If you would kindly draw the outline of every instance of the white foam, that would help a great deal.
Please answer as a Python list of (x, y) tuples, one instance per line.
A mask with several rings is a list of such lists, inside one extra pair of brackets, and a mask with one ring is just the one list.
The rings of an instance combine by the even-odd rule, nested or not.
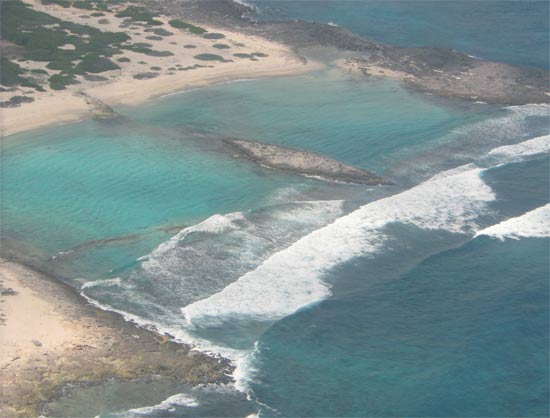
[(508, 239), (519, 239), (523, 237), (541, 238), (550, 237), (550, 203), (524, 214), (518, 217), (512, 218), (477, 232), (476, 236), (485, 235), (501, 240)]
[(181, 393), (171, 396), (157, 405), (138, 408), (128, 410), (128, 413), (140, 415), (147, 415), (153, 413), (157, 413), (163, 411), (174, 411), (176, 406), (196, 407), (200, 405), (199, 404), (196, 399), (190, 396)]
[(230, 229), (237, 229), (238, 227), (234, 222), (244, 219), (244, 215), (240, 212), (236, 212), (225, 215), (217, 214), (212, 216), (200, 223), (183, 229), (169, 240), (161, 244), (150, 254), (137, 260), (144, 260), (164, 253), (175, 247), (180, 240), (184, 239), (189, 234), (193, 232), (204, 232), (218, 234)]
[[(358, 256), (370, 256), (380, 250), (388, 237), (385, 233), (385, 227), (395, 221), (431, 230), (444, 230), (457, 233), (475, 233), (479, 228), (475, 221), (495, 197), (492, 191), (483, 181), (480, 175), (484, 170), (472, 163), (439, 174), (419, 185), (396, 195), (370, 203), (328, 225), (315, 230), (284, 249), (271, 255), (256, 268), (244, 274), (217, 293), (188, 305), (181, 310), (187, 324), (187, 328), (178, 325), (169, 327), (101, 304), (83, 294), (89, 301), (104, 309), (120, 313), (127, 319), (144, 326), (154, 326), (157, 330), (176, 336), (176, 341), (190, 344), (202, 352), (218, 354), (232, 360), (236, 368), (233, 376), (236, 381), (235, 388), (247, 393), (248, 383), (253, 376), (254, 350), (242, 350), (223, 347), (193, 334), (194, 327), (216, 325), (235, 318), (266, 320), (275, 320), (292, 313), (301, 307), (323, 299), (330, 295), (330, 286), (323, 281), (323, 275), (334, 266)], [(164, 254), (172, 249), (193, 230), (213, 233), (240, 230), (246, 220), (242, 213), (225, 215), (216, 215), (197, 225), (184, 229), (143, 259), (148, 262), (156, 258), (162, 264), (168, 260), (156, 256)], [(514, 158), (516, 154), (528, 155), (532, 147), (518, 144), (506, 150), (507, 158)], [(329, 212), (341, 210), (342, 202), (337, 201)], [(548, 113), (548, 107), (534, 110)], [(523, 108), (513, 110), (518, 113), (527, 111)], [(492, 155), (498, 154), (497, 148)]]
[(550, 105), (544, 104), (527, 104), (529, 105), (513, 106), (507, 107), (504, 115), (481, 121), (465, 127), (455, 129), (453, 132), (464, 135), (473, 135), (483, 138), (485, 142), (496, 145), (506, 138), (511, 139), (525, 139), (525, 134), (530, 131), (531, 117), (550, 117)]
[(51, 256), (50, 260), (55, 260), (60, 257), (65, 257), (63, 256), (69, 255), (74, 252), (73, 250), (70, 250), (66, 251), (61, 251), (52, 256)]
[(515, 113), (515, 114), (523, 116), (550, 116), (550, 104), (528, 104), (526, 105), (520, 105), (508, 106), (507, 108)]
[(514, 159), (550, 152), (550, 135), (546, 135), (544, 136), (540, 136), (517, 144), (502, 146), (494, 149), (489, 152), (488, 155), (502, 158), (509, 162), (510, 158)]
[(120, 287), (122, 284), (120, 276), (115, 278), (91, 281), (85, 283), (81, 286), (81, 290), (94, 287), (101, 286), (115, 286)]
[(261, 320), (276, 320), (289, 314), (304, 306), (327, 297), (330, 293), (329, 285), (322, 281), (322, 274), (334, 266), (358, 256), (373, 254), (379, 249), (386, 239), (383, 228), (390, 223), (397, 222), (412, 224), (424, 229), (436, 230), (441, 229), (453, 232), (469, 232), (476, 229), (475, 221), (487, 202), (494, 200), (494, 194), (479, 176), (483, 169), (475, 168), (467, 171), (432, 179), (402, 193), (370, 203), (324, 227), (304, 237), (286, 249), (274, 254), (255, 269), (245, 274), (218, 293), (182, 308), (182, 312), (190, 326), (216, 323), (228, 317), (242, 317)]

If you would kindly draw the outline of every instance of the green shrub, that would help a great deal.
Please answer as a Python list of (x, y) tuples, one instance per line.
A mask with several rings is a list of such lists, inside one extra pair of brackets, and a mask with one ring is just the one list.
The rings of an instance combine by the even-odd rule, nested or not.
[(221, 39), (225, 38), (225, 35), (220, 33), (206, 33), (202, 35), (203, 38), (208, 39)]
[(117, 61), (118, 62), (130, 62), (131, 60), (129, 58), (125, 57), (120, 57), (122, 58), (118, 58)]
[(67, 85), (78, 84), (78, 80), (75, 80), (74, 75), (70, 74), (56, 74), (49, 77), (50, 88), (54, 90), (61, 90), (65, 89)]
[(84, 79), (94, 82), (99, 82), (108, 81), (109, 79), (105, 77), (96, 75), (83, 75)]
[(206, 61), (224, 61), (224, 58), (221, 56), (213, 54), (203, 53), (205, 54), (199, 54), (194, 56), (195, 59)]
[(232, 55), (239, 58), (253, 58), (253, 55), (244, 53), (236, 53)]
[(218, 44), (211, 45), (215, 48), (220, 49), (227, 49), (232, 48), (229, 45), (217, 43)]
[(173, 27), (179, 29), (184, 29), (194, 34), (198, 34), (201, 35), (207, 32), (207, 30), (201, 27), (193, 25), (178, 19), (174, 19), (167, 22)]
[(175, 33), (166, 30), (162, 28), (156, 28), (152, 31), (155, 35), (162, 36), (170, 36), (174, 34)]
[(146, 9), (142, 7), (136, 6), (129, 6), (124, 10), (116, 14), (115, 16), (123, 18), (128, 17), (135, 21), (147, 22), (150, 25), (155, 25), (157, 26), (162, 25), (162, 22), (154, 19), (157, 15), (152, 13)]
[(1, 57), (0, 62), (0, 84), (7, 86), (14, 86), (19, 85), (23, 87), (28, 87), (33, 88), (39, 91), (44, 91), (42, 87), (37, 84), (33, 81), (26, 78), (21, 75), (26, 71), (17, 64), (11, 61), (4, 57)]
[(11, 61), (4, 57), (1, 57), (0, 66), (0, 84), (7, 86), (11, 86), (19, 84), (23, 79), (20, 75), (23, 73), (23, 70), (18, 64)]
[(133, 45), (126, 45), (121, 47), (137, 53), (142, 53), (146, 55), (159, 57), (163, 57), (175, 55), (172, 52), (168, 51), (159, 51), (153, 50), (147, 47), (142, 47), (136, 44), (131, 44)]
[(75, 75), (76, 74), (95, 73), (99, 73), (107, 71), (120, 69), (119, 66), (109, 59), (104, 57), (100, 57), (94, 54), (89, 54), (83, 58), (81, 62), (77, 64), (74, 70)]
[(63, 7), (66, 8), (70, 7), (71, 4), (70, 1), (66, 0), (42, 0), (42, 4), (47, 5), (58, 5)]
[(94, 4), (89, 1), (77, 0), (78, 1), (74, 1), (72, 4), (73, 7), (87, 10), (94, 10)]

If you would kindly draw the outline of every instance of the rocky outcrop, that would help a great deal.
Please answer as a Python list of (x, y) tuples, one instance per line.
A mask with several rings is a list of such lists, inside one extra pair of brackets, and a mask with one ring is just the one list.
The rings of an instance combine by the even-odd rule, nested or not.
[(230, 146), (236, 156), (243, 157), (260, 165), (275, 169), (281, 170), (303, 175), (316, 176), (330, 180), (370, 185), (386, 185), (393, 184), (390, 180), (386, 179), (366, 170), (342, 163), (336, 160), (316, 154), (316, 153), (257, 142), (233, 139), (224, 139), (223, 141), (226, 145)]
[[(246, 32), (290, 45), (301, 55), (308, 55), (307, 49), (313, 47), (330, 47), (335, 51), (346, 52), (346, 59), (351, 57), (364, 61), (366, 65), (373, 65), (404, 74), (402, 78), (408, 86), (418, 90), (442, 96), (507, 105), (517, 105), (531, 103), (550, 103), (549, 74), (545, 69), (518, 66), (478, 59), (455, 50), (431, 47), (417, 48), (403, 48), (387, 45), (364, 38), (340, 27), (319, 23), (294, 20), (275, 22), (262, 22), (254, 20), (256, 10), (230, 0), (188, 0), (183, 4), (176, 0), (148, 0), (148, 4), (172, 15), (181, 14), (194, 21)], [(332, 60), (343, 58), (337, 54), (333, 54)]]

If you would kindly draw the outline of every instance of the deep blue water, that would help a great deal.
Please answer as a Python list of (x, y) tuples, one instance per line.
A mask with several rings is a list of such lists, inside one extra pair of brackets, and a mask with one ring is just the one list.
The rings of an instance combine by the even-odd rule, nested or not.
[(279, 414), (286, 416), (548, 416), (548, 411), (548, 311), (548, 239), (499, 242), (483, 237), (456, 248), (430, 257), (405, 274), (383, 280), (360, 263), (338, 272), (349, 277), (355, 288), (352, 293), (333, 299), (279, 322), (262, 337), (260, 383), (254, 387), (258, 396), (269, 405), (277, 405)]
[(451, 48), (482, 58), (516, 64), (549, 68), (549, 9), (548, 2), (544, 0), (353, 0), (251, 0), (247, 2), (258, 7), (260, 11), (259, 18), (267, 20), (288, 19), (300, 19), (327, 23), (331, 22), (348, 29), (355, 33), (381, 42), (405, 47), (432, 46)]
[[(549, 288), (549, 238), (499, 239), (474, 233), (509, 218), (517, 218), (549, 203), (548, 137), (537, 141), (532, 155), (522, 155), (519, 148), (488, 154), (492, 149), (549, 135), (549, 106), (500, 107), (444, 100), (413, 93), (391, 81), (351, 79), (332, 69), (303, 76), (236, 82), (176, 94), (136, 108), (117, 109), (123, 116), (113, 121), (87, 121), (9, 137), (2, 142), (2, 249), (56, 275), (104, 306), (124, 311), (190, 342), (239, 360), (239, 382), (251, 398), (233, 388), (190, 388), (173, 381), (108, 383), (75, 389), (49, 406), (49, 416), (131, 417), (244, 416), (261, 411), (262, 416), (549, 416)], [(531, 65), (547, 66), (547, 21), (540, 2), (299, 2), (270, 2), (274, 15), (334, 22), (381, 41), (399, 44), (451, 46), (484, 57)], [(257, 167), (222, 150), (218, 139), (229, 136), (308, 149), (393, 177), (396, 186), (371, 188), (323, 181)], [(161, 402), (180, 392), (195, 402), (168, 404)], [(129, 409), (157, 405), (146, 412)]]

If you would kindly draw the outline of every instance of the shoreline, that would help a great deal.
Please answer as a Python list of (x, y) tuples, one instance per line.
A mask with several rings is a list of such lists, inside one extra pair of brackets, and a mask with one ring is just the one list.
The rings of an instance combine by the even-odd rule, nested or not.
[[(101, 82), (77, 75), (78, 84), (68, 85), (64, 90), (52, 90), (48, 88), (43, 92), (33, 91), (22, 87), (6, 89), (0, 93), (3, 102), (13, 95), (22, 95), (33, 98), (32, 102), (0, 108), (1, 136), (5, 137), (18, 133), (51, 125), (81, 121), (86, 117), (109, 118), (103, 109), (121, 105), (135, 106), (168, 94), (230, 81), (302, 74), (324, 68), (322, 63), (309, 60), (305, 61), (288, 46), (261, 36), (249, 34), (236, 30), (208, 25), (203, 25), (207, 31), (224, 37), (218, 40), (206, 38), (186, 31), (172, 28), (169, 24), (169, 14), (156, 18), (162, 22), (162, 26), (171, 29), (166, 36), (158, 36), (156, 40), (150, 40), (149, 32), (125, 30), (135, 44), (149, 45), (170, 55), (156, 56), (127, 50), (116, 56), (119, 69), (101, 72)], [(58, 18), (104, 31), (119, 32), (124, 25), (124, 20), (115, 16), (116, 9), (105, 18), (94, 18), (90, 11), (51, 5), (45, 6), (37, 0), (24, 0), (33, 9)], [(43, 70), (40, 63), (33, 61), (25, 61), (26, 68)], [(202, 55), (210, 55), (206, 60), (197, 59)], [(224, 49), (217, 49), (220, 43), (224, 45)], [(108, 24), (100, 23), (107, 20)]]
[(55, 398), (66, 384), (97, 383), (110, 379), (125, 381), (143, 378), (168, 377), (193, 385), (210, 383), (223, 384), (233, 381), (228, 376), (233, 367), (226, 359), (210, 357), (183, 344), (172, 342), (168, 336), (132, 324), (116, 313), (99, 309), (88, 302), (74, 289), (62, 282), (14, 261), (0, 258), (0, 271), (2, 295), (0, 329), (0, 336), (3, 343), (0, 350), (1, 398), (0, 414), (4, 417), (18, 417), (37, 416), (49, 399)]
[(544, 68), (515, 65), (483, 59), (450, 48), (428, 47), (402, 47), (381, 43), (356, 34), (343, 27), (296, 19), (291, 20), (265, 21), (255, 18), (256, 8), (230, 0), (212, 0), (205, 2), (198, 0), (187, 0), (194, 6), (183, 9), (177, 0), (151, 0), (150, 5), (160, 11), (177, 16), (185, 16), (199, 23), (213, 22), (218, 26), (241, 31), (290, 46), (299, 55), (309, 55), (310, 50), (321, 47), (333, 49), (325, 58), (333, 63), (341, 60), (339, 67), (343, 70), (367, 77), (386, 77), (398, 79), (406, 87), (418, 92), (428, 93), (447, 98), (473, 102), (478, 101), (505, 106), (544, 103), (550, 103), (549, 72)]
[[(304, 74), (321, 69), (323, 65), (319, 63), (312, 63), (305, 67), (298, 67), (290, 69), (256, 71), (248, 73), (233, 73), (233, 71), (213, 73), (199, 79), (184, 79), (178, 80), (177, 88), (169, 87), (175, 80), (171, 79), (167, 80), (160, 79), (155, 83), (147, 85), (147, 89), (137, 92), (132, 96), (119, 96), (108, 91), (118, 86), (110, 84), (100, 87), (92, 87), (87, 90), (73, 93), (69, 96), (65, 95), (41, 102), (34, 102), (24, 107), (14, 108), (18, 110), (5, 119), (5, 108), (0, 111), (1, 138), (5, 138), (13, 135), (37, 129), (79, 122), (88, 118), (108, 119), (104, 116), (99, 116), (95, 106), (87, 104), (84, 100), (75, 97), (84, 94), (109, 106), (138, 106), (145, 103), (175, 94), (183, 93), (191, 90), (209, 87), (218, 84), (263, 78), (280, 77)], [(131, 81), (123, 87), (134, 90), (135, 85)]]

